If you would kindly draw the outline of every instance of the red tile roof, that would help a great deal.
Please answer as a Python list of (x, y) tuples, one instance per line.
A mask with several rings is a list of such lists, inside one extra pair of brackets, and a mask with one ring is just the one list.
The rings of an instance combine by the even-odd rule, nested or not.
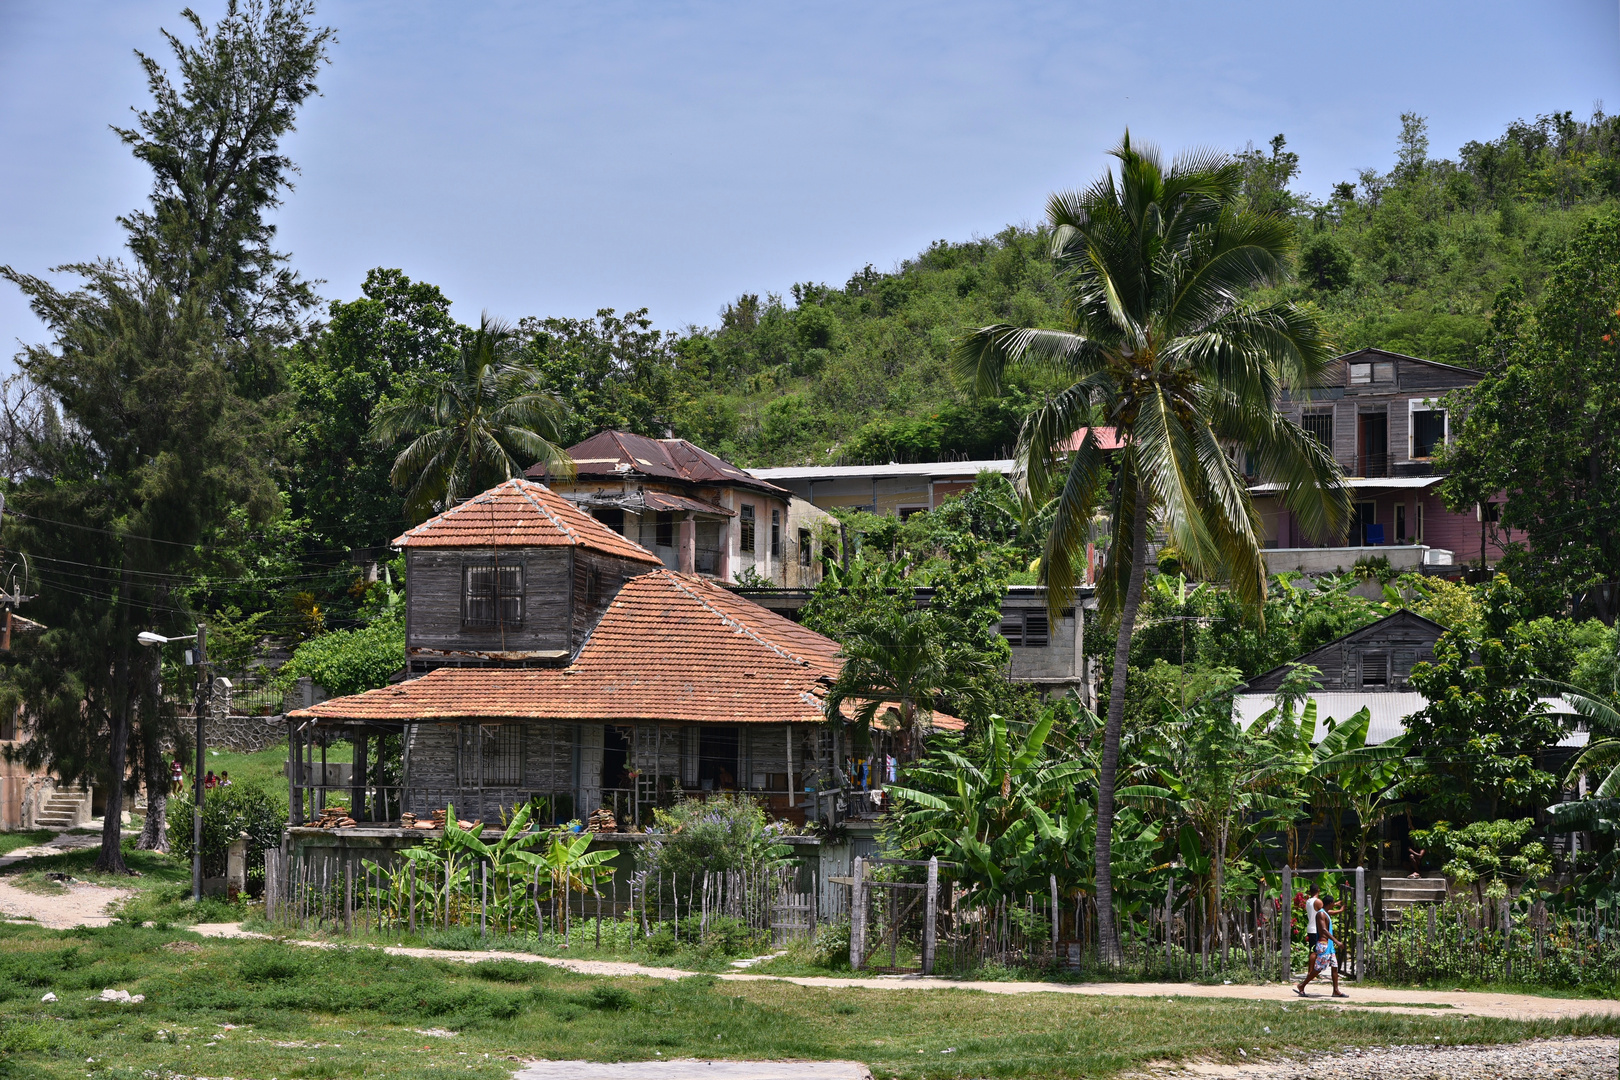
[[(487, 719), (645, 721), (728, 723), (821, 722), (826, 687), (841, 669), (837, 643), (699, 577), (658, 570), (630, 580), (621, 590), (571, 666), (566, 669), (441, 668), (404, 683), (322, 703), (291, 714), (297, 718), (352, 721)], [(956, 730), (963, 725), (955, 718), (936, 713), (936, 726)]]
[(524, 479), (511, 479), (432, 518), (393, 540), (398, 547), (493, 547), (578, 546), (652, 565), (662, 565), (657, 556), (617, 533), (542, 484)]
[[(568, 449), (568, 453), (575, 461), (577, 478), (604, 477), (619, 479), (635, 474), (702, 485), (741, 486), (775, 494), (785, 499), (791, 495), (788, 491), (754, 476), (684, 439), (657, 439), (620, 431), (604, 431)], [(527, 475), (540, 478), (545, 475), (543, 465), (535, 465)]]

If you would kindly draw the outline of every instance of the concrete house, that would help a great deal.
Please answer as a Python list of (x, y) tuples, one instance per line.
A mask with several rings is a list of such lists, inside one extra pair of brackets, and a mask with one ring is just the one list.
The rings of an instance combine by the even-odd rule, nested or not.
[(684, 439), (656, 439), (620, 431), (604, 431), (568, 449), (577, 471), (573, 478), (547, 477), (539, 466), (529, 472), (610, 528), (657, 555), (667, 568), (726, 582), (749, 576), (767, 579), (779, 587), (812, 588), (820, 579), (820, 551), (829, 515), (784, 488), (746, 472)]

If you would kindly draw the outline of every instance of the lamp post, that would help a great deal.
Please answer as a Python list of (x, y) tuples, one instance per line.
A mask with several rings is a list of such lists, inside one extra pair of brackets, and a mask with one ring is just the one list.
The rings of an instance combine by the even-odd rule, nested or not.
[(196, 770), (194, 779), (193, 842), (193, 901), (200, 901), (202, 882), (202, 814), (204, 795), (204, 722), (211, 683), (206, 666), (206, 625), (199, 621), (196, 634), (168, 637), (148, 631), (139, 632), (137, 639), (140, 644), (157, 647), (176, 641), (195, 640), (197, 665), (199, 674), (195, 708), (196, 728)]

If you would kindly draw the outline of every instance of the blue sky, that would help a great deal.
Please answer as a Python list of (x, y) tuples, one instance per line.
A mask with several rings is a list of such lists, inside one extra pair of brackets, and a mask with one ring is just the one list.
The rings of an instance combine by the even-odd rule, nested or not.
[[(1047, 192), (1092, 179), (1124, 127), (1170, 150), (1197, 144), (1233, 149), (1283, 132), (1303, 160), (1302, 188), (1320, 195), (1364, 167), (1389, 167), (1401, 111), (1427, 114), (1436, 156), (1542, 111), (1620, 108), (1620, 14), (1615, 1), (1518, 3), (856, 3), (443, 3), (328, 0), (320, 14), (340, 32), (320, 98), (307, 107), (289, 149), (303, 171), (278, 219), (282, 244), (329, 298), (353, 298), (368, 267), (393, 266), (443, 287), (464, 322), (486, 309), (509, 319), (647, 306), (660, 327), (706, 324), (739, 292), (785, 292), (795, 280), (840, 283), (868, 261), (886, 269), (938, 238), (962, 239), (1039, 218)], [(132, 48), (162, 52), (159, 26), (179, 29), (181, 0), (0, 1), (0, 261), (27, 270), (119, 252), (122, 237), (113, 217), (142, 203), (149, 181), (107, 128), (146, 100)], [(13, 288), (0, 289), (0, 356), (41, 331)], [(212, 20), (223, 3), (192, 0)]]

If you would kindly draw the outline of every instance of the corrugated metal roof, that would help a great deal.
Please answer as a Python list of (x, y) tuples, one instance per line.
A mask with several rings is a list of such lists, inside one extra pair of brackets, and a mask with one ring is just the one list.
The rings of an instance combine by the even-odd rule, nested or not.
[[(1320, 691), (1309, 696), (1317, 703), (1318, 732), (1323, 735), (1327, 732), (1320, 726), (1326, 719), (1345, 720), (1365, 706), (1369, 711), (1368, 745), (1378, 745), (1398, 737), (1406, 732), (1405, 719), (1423, 708), (1428, 703), (1421, 693), (1405, 691), (1369, 692), (1339, 691)], [(1250, 693), (1237, 695), (1234, 704), (1234, 717), (1245, 730), (1276, 703), (1273, 694)], [(1560, 747), (1584, 747), (1590, 739), (1587, 732), (1571, 732), (1557, 742)], [(1572, 712), (1560, 699), (1542, 698), (1551, 711), (1566, 714)]]
[[(577, 478), (602, 477), (622, 479), (629, 474), (707, 485), (739, 484), (787, 497), (789, 493), (770, 484), (684, 439), (658, 439), (621, 431), (603, 431), (567, 449), (575, 464)], [(528, 476), (539, 478), (545, 476), (543, 464), (529, 469)]]
[(769, 480), (817, 480), (913, 477), (934, 479), (946, 477), (961, 477), (970, 479), (982, 471), (992, 471), (1007, 475), (1011, 473), (1015, 463), (1013, 459), (873, 465), (867, 466), (797, 466), (751, 469), (752, 475)]
[[(1372, 478), (1355, 477), (1345, 478), (1344, 483), (1346, 487), (1353, 489), (1398, 489), (1403, 490), (1426, 489), (1443, 481), (1444, 476), (1423, 476), (1421, 477), (1394, 477)], [(1283, 485), (1276, 483), (1262, 483), (1249, 486), (1250, 493), (1259, 494), (1274, 493), (1283, 490)]]

